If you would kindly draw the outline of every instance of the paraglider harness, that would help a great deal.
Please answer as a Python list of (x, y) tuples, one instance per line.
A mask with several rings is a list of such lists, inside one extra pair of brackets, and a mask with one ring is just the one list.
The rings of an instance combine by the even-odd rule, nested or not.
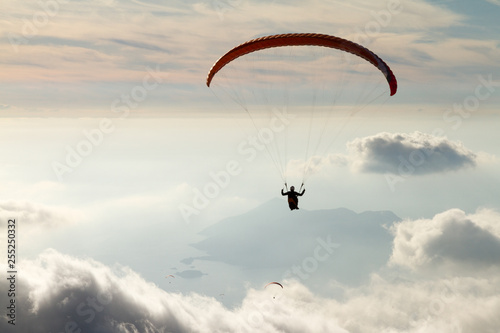
[[(304, 185), (302, 182), (299, 192), (291, 191), (288, 190), (287, 183), (285, 183), (285, 187), (287, 191), (286, 193), (281, 190), (281, 193), (283, 196), (286, 195), (288, 196), (288, 202), (290, 210), (299, 209), (298, 206), (298, 196), (302, 196), (304, 194), (305, 190), (306, 189), (302, 189)], [(301, 189), (303, 191), (300, 193)]]

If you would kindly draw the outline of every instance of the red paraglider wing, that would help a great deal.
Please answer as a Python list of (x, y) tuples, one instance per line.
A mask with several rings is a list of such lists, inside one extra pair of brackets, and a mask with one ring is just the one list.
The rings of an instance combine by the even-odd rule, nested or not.
[(208, 74), (206, 82), (207, 86), (210, 86), (212, 80), (218, 71), (222, 69), (225, 65), (238, 58), (246, 54), (260, 50), (277, 47), (290, 46), (307, 46), (305, 45), (328, 47), (337, 49), (351, 53), (365, 59), (379, 69), (385, 76), (390, 87), (390, 96), (394, 95), (397, 90), (397, 80), (388, 65), (380, 58), (376, 54), (364, 47), (351, 41), (330, 35), (310, 33), (293, 33), (289, 34), (283, 34), (266, 36), (248, 41), (234, 48), (221, 57), (213, 66)]
[(283, 288), (282, 284), (281, 284), (278, 282), (271, 282), (267, 284), (266, 285), (264, 288), (270, 285), (274, 284), (280, 286), (282, 288)]

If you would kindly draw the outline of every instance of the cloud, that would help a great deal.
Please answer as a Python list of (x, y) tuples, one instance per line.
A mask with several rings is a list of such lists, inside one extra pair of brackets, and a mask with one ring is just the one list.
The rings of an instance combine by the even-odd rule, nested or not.
[(39, 228), (54, 227), (72, 224), (76, 221), (81, 218), (81, 214), (73, 210), (65, 208), (48, 206), (27, 201), (16, 201), (11, 200), (7, 201), (0, 201), (0, 219), (4, 224), (9, 219), (14, 219), (31, 228)]
[(153, 51), (157, 51), (166, 52), (167, 50), (161, 48), (155, 45), (149, 44), (144, 42), (134, 41), (130, 41), (114, 38), (108, 40), (110, 41), (119, 44), (135, 48)]
[(373, 275), (370, 283), (363, 287), (349, 290), (344, 302), (335, 303), (330, 300), (322, 300), (329, 309), (339, 319), (339, 324), (350, 332), (483, 332), (495, 330), (500, 321), (494, 313), (500, 310), (500, 297), (491, 295), (498, 295), (498, 278), (494, 276), (491, 280), (483, 279), (459, 278), (424, 280), (405, 280)]
[[(224, 312), (223, 307), (212, 299), (198, 295), (184, 296), (177, 294), (169, 294), (143, 279), (136, 273), (125, 267), (109, 268), (100, 263), (90, 259), (78, 259), (61, 254), (53, 250), (47, 250), (34, 261), (26, 261), (18, 270), (24, 272), (18, 276), (18, 290), (25, 290), (18, 298), (21, 313), (16, 327), (21, 332), (50, 332), (75, 331), (79, 329), (84, 332), (184, 332), (203, 331), (202, 327), (209, 327), (212, 316), (217, 317), (217, 313)], [(0, 326), (3, 332), (7, 324), (3, 320)], [(2, 289), (7, 286), (3, 282)], [(204, 308), (206, 312), (198, 310)]]
[[(58, 6), (48, 10), (36, 3), (19, 5), (18, 1), (6, 0), (5, 7), (10, 14), (5, 21), (8, 27), (3, 35), (10, 43), (0, 44), (0, 50), (4, 56), (2, 75), (18, 85), (15, 89), (9, 86), (11, 92), (17, 96), (15, 106), (25, 115), (33, 115), (28, 111), (35, 109), (51, 114), (55, 110), (74, 108), (85, 110), (92, 107), (94, 112), (109, 112), (97, 106), (110, 104), (114, 98), (109, 89), (119, 95), (129, 84), (141, 82), (146, 66), (159, 68), (165, 84), (157, 100), (148, 99), (155, 107), (178, 104), (185, 105), (186, 98), (193, 102), (192, 93), (199, 94), (197, 101), (207, 98), (208, 90), (199, 90), (208, 69), (223, 53), (247, 39), (272, 33), (289, 32), (291, 26), (297, 31), (315, 31), (338, 35), (357, 41), (375, 51), (381, 50), (381, 56), (393, 65), (400, 77), (429, 84), (437, 76), (442, 78), (437, 85), (444, 87), (443, 80), (456, 82), (456, 68), (473, 63), (477, 66), (495, 65), (498, 58), (496, 40), (450, 38), (440, 30), (463, 25), (467, 18), (438, 4), (430, 4), (425, 1), (397, 2), (359, 0), (348, 4), (342, 1), (320, 2), (303, 2), (219, 0), (158, 4), (154, 1), (135, 1), (117, 4), (114, 0), (86, 1), (86, 10), (82, 11), (77, 2), (50, 2)], [(21, 97), (35, 94), (45, 105), (34, 104)], [(41, 82), (49, 82), (59, 89), (42, 87)], [(389, 7), (400, 8), (388, 16)], [(8, 109), (9, 114), (22, 115), (13, 109)], [(464, 79), (476, 76), (467, 74)], [(474, 73), (482, 71), (474, 67)], [(40, 22), (33, 17), (43, 18)], [(79, 103), (72, 103), (77, 97)]]
[(461, 143), (450, 141), (446, 138), (433, 136), (422, 132), (404, 133), (390, 133), (384, 132), (376, 135), (357, 139), (347, 144), (353, 169), (360, 172), (383, 173), (388, 173), (404, 175), (420, 175), (453, 171), (475, 166), (477, 155), (466, 148)]
[(383, 132), (375, 135), (356, 139), (347, 144), (348, 155), (330, 154), (323, 156), (313, 156), (306, 161), (300, 160), (291, 160), (287, 166), (288, 175), (299, 177), (305, 174), (310, 175), (318, 173), (322, 170), (331, 167), (343, 167), (347, 166), (355, 172), (387, 174), (396, 174), (406, 177), (412, 175), (422, 175), (447, 172), (474, 167), (479, 163), (488, 164), (496, 163), (495, 156), (481, 152), (477, 154), (467, 149), (459, 142), (454, 142), (442, 137), (436, 137), (422, 132), (404, 133), (391, 133)]
[(485, 209), (469, 215), (458, 209), (452, 209), (436, 215), (432, 219), (408, 220), (398, 223), (391, 228), (394, 234), (394, 247), (390, 263), (407, 267), (413, 270), (430, 271), (437, 273), (449, 272), (466, 275), (483, 274), (485, 270), (500, 269), (498, 258), (500, 257), (500, 213)]
[[(313, 293), (300, 283), (294, 280), (282, 281), (284, 288), (278, 298), (272, 298), (268, 290), (262, 286), (248, 289), (241, 305), (233, 309), (225, 308), (214, 298), (193, 293), (185, 294), (167, 292), (148, 282), (127, 267), (108, 267), (91, 259), (74, 258), (52, 250), (47, 250), (34, 260), (25, 260), (18, 270), (23, 272), (16, 277), (17, 289), (24, 291), (18, 294), (16, 300), (17, 307), (16, 332), (26, 333), (71, 331), (76, 332), (304, 332), (445, 332), (483, 332), (494, 331), (500, 324), (498, 314), (500, 307), (499, 279), (497, 275), (489, 279), (458, 278), (418, 281), (373, 275), (369, 283), (361, 287), (347, 289), (342, 301), (322, 297)], [(5, 320), (1, 320), (0, 327), (1, 332), (8, 332), (13, 327)], [(8, 280), (2, 279), (0, 283), (1, 295), (7, 295)]]
[[(458, 25), (464, 19), (450, 10), (421, 1), (404, 4), (403, 9), (387, 19), (382, 13), (388, 11), (388, 3), (384, 1), (360, 1), (347, 5), (341, 1), (325, 2), (251, 2), (238, 0), (190, 2), (177, 2), (167, 5), (156, 4), (152, 1), (136, 1), (109, 7), (115, 4), (113, 0), (87, 1), (85, 12), (76, 3), (64, 2), (52, 8), (48, 14), (37, 4), (24, 4), (20, 6), (17, 1), (8, 0), (5, 7), (12, 14), (6, 22), (10, 24), (9, 30), (4, 34), (12, 43), (0, 46), (6, 57), (5, 65), (10, 64), (4, 70), (10, 79), (23, 81), (54, 80), (66, 82), (81, 81), (138, 80), (133, 70), (148, 63), (156, 63), (169, 70), (178, 82), (198, 83), (215, 60), (226, 50), (247, 38), (269, 33), (288, 32), (291, 25), (298, 31), (322, 30), (331, 26), (332, 18), (335, 24), (330, 33), (339, 32), (345, 37), (370, 42), (389, 33), (406, 39), (397, 41), (398, 51), (403, 52), (411, 42), (403, 32), (424, 26), (429, 29)], [(42, 23), (33, 20), (34, 15), (43, 17), (47, 21)], [(391, 53), (392, 48), (387, 45), (384, 49)], [(20, 76), (20, 65), (31, 64), (26, 68), (22, 67)], [(55, 39), (69, 43), (54, 43)]]
[[(64, 255), (54, 250), (47, 250), (34, 261), (26, 260), (19, 270), (23, 273), (18, 275), (17, 286), (18, 290), (24, 290), (16, 297), (18, 317), (16, 325), (17, 332), (60, 332), (64, 331), (103, 332), (255, 332), (256, 328), (249, 315), (255, 312), (251, 302), (241, 309), (233, 311), (225, 308), (216, 299), (196, 294), (183, 295), (176, 293), (169, 293), (146, 281), (136, 273), (125, 267), (117, 267), (113, 269), (91, 259), (80, 259)], [(298, 328), (311, 326), (307, 318), (297, 318), (291, 323), (282, 315), (265, 324), (259, 323), (257, 330), (264, 332), (276, 332), (281, 327), (288, 327), (293, 323), (297, 328), (291, 327), (290, 332), (304, 332)], [(333, 320), (325, 318), (324, 322), (316, 325), (334, 329), (328, 332), (343, 331), (327, 323)], [(0, 282), (0, 290), (4, 296), (8, 287), (6, 278)], [(5, 331), (11, 328), (5, 319), (0, 324), (0, 330)], [(269, 297), (261, 292), (253, 292), (254, 297)]]

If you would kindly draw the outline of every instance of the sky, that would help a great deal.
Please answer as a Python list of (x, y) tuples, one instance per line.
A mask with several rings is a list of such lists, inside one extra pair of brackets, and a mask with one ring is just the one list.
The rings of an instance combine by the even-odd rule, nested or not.
[[(46, 0), (22, 2), (5, 0), (0, 5), (0, 227), (0, 300), (3, 310), (0, 326), (2, 332), (494, 332), (500, 327), (500, 200), (500, 135), (497, 128), (500, 118), (500, 2), (496, 0), (279, 1), (221, 0), (184, 1), (120, 0)], [(398, 82), (398, 92), (389, 98), (385, 80), (379, 71), (364, 77), (367, 63), (336, 55), (337, 61), (350, 66), (340, 88), (354, 95), (375, 77), (386, 92), (380, 99), (362, 100), (363, 108), (340, 102), (332, 109), (326, 107), (331, 96), (306, 101), (309, 90), (289, 91), (293, 102), (260, 118), (245, 111), (267, 99), (236, 104), (216, 86), (206, 87), (206, 76), (213, 64), (231, 48), (251, 39), (273, 34), (311, 32), (343, 37), (371, 49), (390, 66)], [(300, 198), (299, 211), (290, 211), (280, 191), (286, 182), (299, 188), (303, 180), (306, 193)], [(314, 87), (299, 61), (286, 71), (287, 79)], [(318, 102), (314, 126), (302, 113), (302, 109)], [(266, 80), (288, 90), (281, 72), (270, 73)], [(247, 80), (228, 84), (238, 97), (245, 96)], [(328, 79), (336, 63), (316, 62)], [(319, 134), (320, 149), (309, 149), (310, 133)], [(277, 142), (290, 142), (276, 154), (273, 147)], [(15, 273), (7, 266), (15, 249)], [(283, 288), (264, 287), (271, 281), (281, 282)], [(15, 304), (15, 321), (7, 305)], [(287, 65), (282, 59), (269, 65)], [(307, 178), (300, 172), (308, 165)]]

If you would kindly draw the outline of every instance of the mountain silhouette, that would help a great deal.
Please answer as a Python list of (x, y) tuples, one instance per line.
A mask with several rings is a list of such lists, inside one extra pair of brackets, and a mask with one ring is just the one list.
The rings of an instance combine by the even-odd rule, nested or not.
[(200, 233), (207, 238), (191, 245), (207, 254), (199, 259), (220, 262), (248, 269), (266, 269), (282, 271), (284, 276), (291, 273), (294, 277), (304, 279), (316, 275), (327, 276), (344, 284), (353, 285), (365, 281), (369, 274), (387, 263), (391, 253), (393, 237), (388, 230), (389, 226), (401, 219), (390, 211), (368, 211), (357, 213), (345, 208), (314, 210), (309, 211), (304, 209), (290, 211), (285, 200), (276, 198), (244, 214), (227, 218), (205, 229)]

